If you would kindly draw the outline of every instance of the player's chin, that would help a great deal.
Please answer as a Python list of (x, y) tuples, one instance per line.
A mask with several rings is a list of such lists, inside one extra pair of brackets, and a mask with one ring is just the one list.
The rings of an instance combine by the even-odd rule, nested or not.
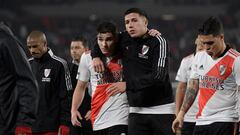
[(211, 56), (213, 56), (213, 53), (208, 51), (207, 50), (207, 54)]
[(130, 36), (133, 38), (135, 38), (140, 37), (135, 33), (130, 33)]
[(35, 58), (40, 58), (41, 56), (37, 54), (32, 54), (32, 57)]
[(108, 51), (102, 51), (102, 52), (105, 56), (109, 56), (110, 54), (110, 52)]

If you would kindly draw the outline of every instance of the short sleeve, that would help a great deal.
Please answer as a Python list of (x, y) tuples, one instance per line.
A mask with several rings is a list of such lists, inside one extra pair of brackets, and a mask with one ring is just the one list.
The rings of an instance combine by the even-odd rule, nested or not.
[(187, 68), (188, 64), (187, 66), (186, 61), (185, 59), (182, 59), (180, 66), (178, 70), (177, 75), (175, 79), (175, 80), (183, 82), (187, 82), (188, 78), (187, 77)]
[(235, 61), (234, 63), (233, 72), (233, 73), (235, 77), (236, 82), (239, 87), (240, 83), (240, 56), (238, 56)]
[(191, 68), (192, 69), (190, 73), (190, 79), (199, 79), (198, 69), (199, 59), (200, 55), (199, 57), (199, 53), (195, 53), (197, 54), (195, 55), (192, 63)]
[(88, 66), (90, 62), (89, 59), (92, 59), (88, 57), (91, 57), (90, 54), (86, 54), (84, 53), (81, 57), (80, 64), (79, 62), (78, 72), (76, 78), (77, 79), (81, 81), (88, 82), (90, 78), (89, 66)]

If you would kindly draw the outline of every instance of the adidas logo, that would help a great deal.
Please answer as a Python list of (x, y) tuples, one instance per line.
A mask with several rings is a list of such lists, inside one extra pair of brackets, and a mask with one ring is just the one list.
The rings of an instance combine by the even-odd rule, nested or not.
[(204, 68), (202, 64), (199, 68), (200, 70), (204, 70)]

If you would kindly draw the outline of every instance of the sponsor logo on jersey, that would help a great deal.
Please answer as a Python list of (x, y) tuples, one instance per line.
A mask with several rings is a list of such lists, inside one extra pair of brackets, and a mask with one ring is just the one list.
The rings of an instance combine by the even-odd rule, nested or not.
[(217, 77), (213, 76), (200, 76), (200, 85), (199, 83), (200, 88), (204, 88), (218, 90), (224, 90), (223, 82), (225, 81)]
[(224, 65), (220, 65), (219, 70), (221, 76), (223, 76), (224, 75), (226, 70), (226, 66)]

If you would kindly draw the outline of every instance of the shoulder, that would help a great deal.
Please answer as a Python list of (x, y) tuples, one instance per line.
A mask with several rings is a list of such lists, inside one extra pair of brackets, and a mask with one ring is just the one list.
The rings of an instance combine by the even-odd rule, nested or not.
[(193, 58), (194, 58), (194, 53), (193, 53), (191, 54), (190, 54), (186, 56), (181, 60), (186, 61), (187, 61)]
[(57, 65), (61, 65), (65, 68), (69, 66), (68, 65), (67, 61), (62, 58), (55, 55), (51, 55), (52, 62)]
[(182, 63), (186, 63), (194, 58), (194, 54), (193, 53), (186, 56), (182, 59)]
[(71, 62), (68, 62), (68, 66), (71, 73), (76, 73), (78, 68), (78, 65), (75, 64)]
[(207, 51), (200, 51), (196, 53), (195, 56), (196, 57), (200, 57), (209, 55), (205, 52)]
[(153, 36), (149, 37), (149, 39), (152, 45), (153, 44), (157, 46), (161, 46), (159, 47), (163, 46), (167, 46), (167, 41), (164, 37), (160, 35), (161, 36), (157, 36), (151, 37)]
[(0, 40), (1, 38), (0, 43), (0, 47), (3, 48), (10, 48), (8, 47), (12, 48), (9, 46), (14, 46), (14, 48), (16, 44), (14, 39), (13, 41), (10, 36), (2, 32), (0, 32)]
[(34, 60), (34, 58), (32, 57), (28, 59), (28, 62), (32, 63)]
[(86, 51), (82, 54), (81, 58), (84, 57), (91, 57), (91, 51)]
[(234, 49), (230, 49), (228, 50), (229, 54), (230, 55), (234, 58), (240, 57), (240, 53), (236, 50)]
[(88, 62), (92, 60), (91, 53), (91, 51), (87, 51), (83, 53), (81, 57), (81, 61), (80, 59), (81, 62), (85, 61)]

